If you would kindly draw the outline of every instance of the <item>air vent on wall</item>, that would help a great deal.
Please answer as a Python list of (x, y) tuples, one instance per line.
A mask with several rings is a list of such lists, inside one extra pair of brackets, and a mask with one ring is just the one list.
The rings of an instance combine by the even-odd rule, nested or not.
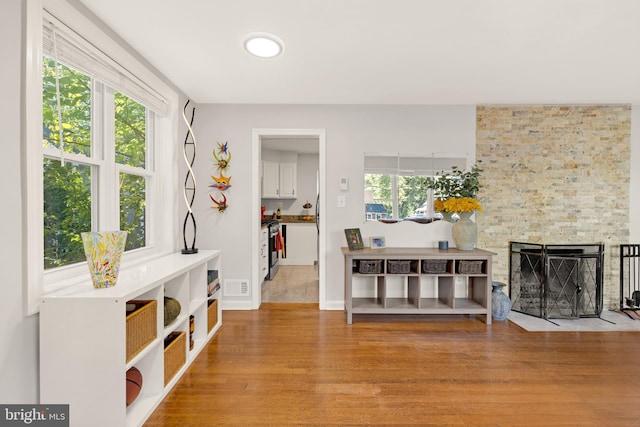
[(250, 291), (249, 282), (246, 280), (232, 279), (224, 280), (223, 292), (223, 296), (231, 297), (238, 296), (250, 296)]

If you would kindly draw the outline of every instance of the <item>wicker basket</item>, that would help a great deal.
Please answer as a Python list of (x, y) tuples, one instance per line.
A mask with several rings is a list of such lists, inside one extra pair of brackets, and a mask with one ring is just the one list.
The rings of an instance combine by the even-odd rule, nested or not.
[(210, 300), (208, 304), (207, 315), (208, 332), (211, 332), (217, 323), (218, 319), (218, 299), (213, 299), (215, 300)]
[(458, 264), (458, 274), (482, 274), (483, 265), (484, 261), (480, 260), (476, 261), (469, 261), (461, 260)]
[(132, 300), (127, 302), (127, 307), (131, 306), (131, 310), (127, 309), (126, 322), (126, 361), (128, 362), (141, 351), (157, 337), (157, 300)]
[(183, 332), (172, 332), (165, 338), (164, 359), (164, 384), (166, 386), (180, 369), (186, 362), (186, 332), (182, 331)]
[(405, 274), (410, 273), (411, 269), (411, 260), (387, 260), (387, 272), (391, 274)]
[(422, 265), (422, 272), (426, 274), (439, 274), (447, 272), (447, 266), (448, 260), (423, 260)]
[(358, 264), (358, 269), (359, 273), (364, 274), (382, 274), (382, 260), (360, 260)]

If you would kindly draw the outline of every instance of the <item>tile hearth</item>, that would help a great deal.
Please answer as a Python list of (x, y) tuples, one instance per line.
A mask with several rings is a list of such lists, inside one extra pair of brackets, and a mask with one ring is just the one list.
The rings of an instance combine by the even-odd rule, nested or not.
[(597, 332), (620, 331), (640, 331), (640, 320), (634, 320), (625, 314), (609, 310), (603, 310), (601, 318), (558, 319), (551, 319), (547, 320), (521, 313), (512, 311), (508, 316), (508, 320), (516, 324), (529, 332)]

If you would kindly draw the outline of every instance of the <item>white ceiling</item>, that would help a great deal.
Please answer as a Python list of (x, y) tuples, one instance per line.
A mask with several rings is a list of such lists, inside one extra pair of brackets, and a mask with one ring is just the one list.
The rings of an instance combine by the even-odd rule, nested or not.
[[(225, 0), (80, 0), (196, 103), (403, 104), (410, 104), (583, 103), (640, 103), (640, 0)], [(286, 51), (282, 57), (268, 60), (252, 58), (241, 49), (244, 34), (257, 31), (272, 32), (285, 41)]]

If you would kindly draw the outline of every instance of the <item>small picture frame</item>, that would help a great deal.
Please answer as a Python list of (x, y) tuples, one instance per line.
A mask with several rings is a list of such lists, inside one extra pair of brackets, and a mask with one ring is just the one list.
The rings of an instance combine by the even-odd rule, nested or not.
[(345, 229), (345, 236), (350, 250), (357, 250), (364, 249), (364, 245), (359, 228), (354, 228), (350, 229)]
[(373, 236), (375, 237), (370, 237), (370, 245), (371, 249), (378, 249), (385, 248), (386, 245), (384, 236)]

